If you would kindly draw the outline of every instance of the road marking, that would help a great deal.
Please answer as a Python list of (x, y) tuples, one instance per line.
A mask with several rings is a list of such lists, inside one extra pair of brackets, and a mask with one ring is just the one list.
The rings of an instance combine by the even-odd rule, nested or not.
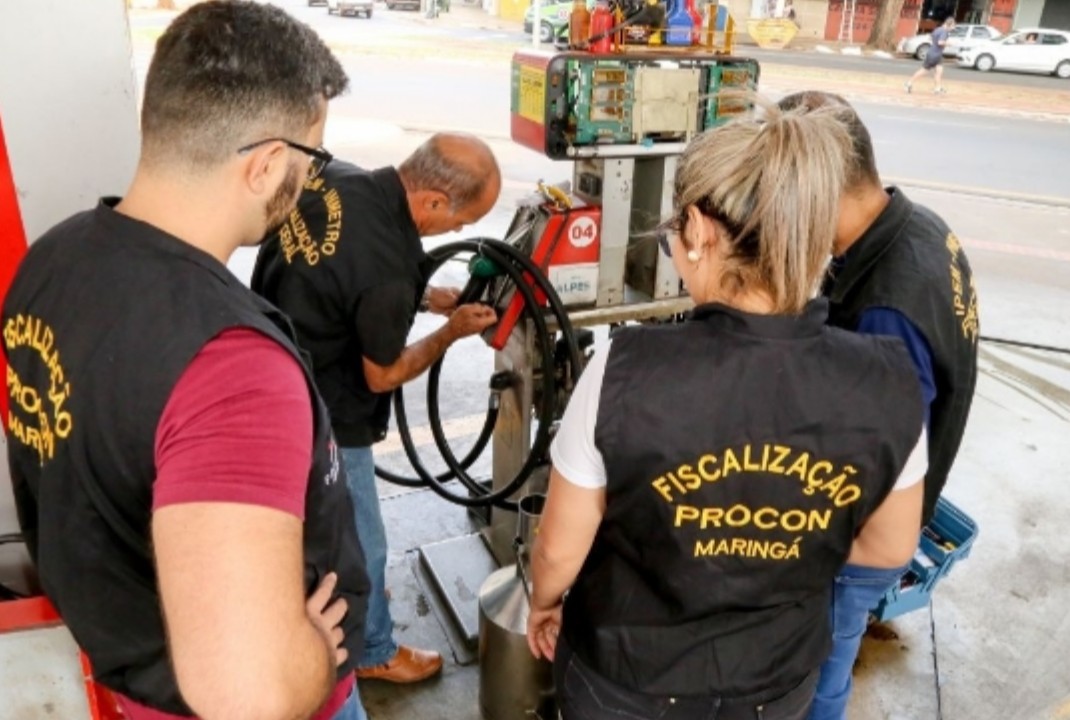
[(965, 246), (972, 249), (991, 251), (999, 253), (1066, 262), (1070, 262), (1070, 252), (1067, 252), (1014, 244), (977, 240), (963, 239), (962, 241)]
[(998, 189), (922, 180), (903, 177), (881, 175), (884, 183), (925, 190), (929, 190), (964, 195), (970, 195), (995, 199), (1016, 201), (1029, 204), (1053, 206), (1070, 209), (1070, 198), (1057, 196), (1023, 193)]
[(1003, 131), (1004, 128), (992, 125), (964, 122), (937, 120), (916, 117), (885, 115), (881, 114), (878, 118), (900, 122), (946, 126), (994, 131)]

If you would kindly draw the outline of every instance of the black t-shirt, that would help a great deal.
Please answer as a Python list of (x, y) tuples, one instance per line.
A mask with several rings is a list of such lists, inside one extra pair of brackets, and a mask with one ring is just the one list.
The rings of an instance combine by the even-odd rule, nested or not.
[(370, 172), (337, 160), (329, 165), (322, 176), (307, 184), (290, 219), (260, 248), (251, 287), (291, 317), (301, 346), (310, 354), (317, 384), (329, 410), (339, 444), (349, 447), (369, 446), (385, 436), (390, 414), (389, 395), (371, 392), (363, 374), (363, 357), (383, 367), (393, 364), (402, 352), (426, 283), (428, 262), (407, 203), (405, 190), (395, 168), (384, 168)]

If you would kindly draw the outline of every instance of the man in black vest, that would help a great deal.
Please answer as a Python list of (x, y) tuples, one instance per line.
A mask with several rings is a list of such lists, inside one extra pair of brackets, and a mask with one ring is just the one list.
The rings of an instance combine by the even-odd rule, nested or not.
[(368, 582), (342, 469), (326, 413), (285, 318), (230, 274), (224, 264), (237, 247), (255, 244), (293, 208), (303, 177), (316, 175), (330, 158), (320, 145), (328, 101), (345, 90), (348, 81), (340, 65), (313, 31), (273, 6), (235, 0), (200, 3), (174, 20), (159, 40), (144, 88), (142, 151), (137, 173), (124, 199), (110, 198), (54, 227), (33, 245), (18, 272), (3, 308), (3, 338), (10, 398), (9, 460), (20, 522), (45, 592), (89, 657), (97, 680), (115, 691), (128, 719), (188, 718), (357, 720), (364, 717), (352, 672), (360, 650)]
[[(840, 96), (806, 91), (780, 100), (781, 109), (838, 106), (855, 148), (846, 174), (848, 186), (841, 197), (841, 212), (832, 268), (825, 290), (830, 302), (830, 324), (862, 333), (900, 337), (913, 361), (925, 400), (929, 448), (929, 467), (926, 473), (923, 524), (930, 521), (963, 437), (976, 381), (979, 328), (977, 298), (969, 263), (957, 237), (935, 213), (910, 201), (899, 188), (884, 189), (877, 172), (870, 134), (853, 109)], [(876, 570), (849, 565), (844, 568), (834, 596), (834, 648), (824, 666), (810, 720), (844, 720), (851, 688), (851, 671), (870, 612), (904, 570)]]
[[(290, 316), (302, 347), (310, 353), (317, 384), (327, 404), (346, 470), (371, 581), (364, 647), (358, 659), (357, 678), (404, 683), (420, 681), (437, 673), (443, 664), (440, 654), (397, 644), (386, 588), (387, 538), (378, 500), (371, 445), (385, 438), (389, 420), (391, 391), (427, 370), (454, 341), (481, 331), (497, 320), (492, 309), (475, 303), (456, 307), (457, 291), (426, 287), (427, 260), (420, 238), (458, 230), (484, 216), (495, 204), (501, 187), (498, 166), (489, 148), (481, 141), (468, 135), (438, 134), (428, 140), (397, 168), (387, 167), (368, 172), (345, 162), (336, 162), (320, 177), (307, 184), (290, 219), (261, 247), (251, 287)], [(449, 318), (438, 330), (406, 347), (406, 340), (422, 297), (427, 309)]]

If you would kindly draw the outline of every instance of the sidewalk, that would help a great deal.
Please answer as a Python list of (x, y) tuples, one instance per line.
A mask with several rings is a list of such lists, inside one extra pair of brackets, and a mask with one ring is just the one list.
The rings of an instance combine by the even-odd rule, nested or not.
[[(813, 53), (840, 56), (845, 48), (855, 48), (858, 55), (891, 63), (902, 72), (897, 74), (783, 64), (767, 60), (762, 61), (763, 88), (789, 92), (802, 87), (837, 92), (855, 99), (905, 106), (914, 106), (1057, 121), (1070, 123), (1070, 83), (1064, 83), (1065, 88), (1055, 89), (944, 78), (949, 94), (934, 97), (932, 79), (924, 79), (915, 84), (912, 95), (907, 94), (903, 85), (918, 66), (895, 61), (897, 56), (867, 50), (858, 44), (797, 37), (784, 52), (797, 56)], [(737, 34), (735, 54), (746, 55), (759, 46), (744, 32)], [(780, 51), (764, 50), (766, 56)]]

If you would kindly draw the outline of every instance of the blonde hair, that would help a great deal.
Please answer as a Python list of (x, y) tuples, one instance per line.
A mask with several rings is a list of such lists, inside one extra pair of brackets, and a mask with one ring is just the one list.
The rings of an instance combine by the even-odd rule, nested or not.
[(752, 94), (748, 98), (765, 108), (761, 119), (741, 119), (700, 134), (689, 144), (679, 161), (673, 190), (678, 229), (683, 230), (688, 208), (693, 205), (704, 215), (713, 219), (726, 231), (725, 271), (719, 279), (720, 289), (731, 296), (743, 291), (764, 290), (772, 297), (775, 313), (799, 314), (818, 289), (833, 247), (839, 211), (839, 197), (844, 186), (845, 160), (851, 154), (851, 138), (833, 108), (786, 112)]

